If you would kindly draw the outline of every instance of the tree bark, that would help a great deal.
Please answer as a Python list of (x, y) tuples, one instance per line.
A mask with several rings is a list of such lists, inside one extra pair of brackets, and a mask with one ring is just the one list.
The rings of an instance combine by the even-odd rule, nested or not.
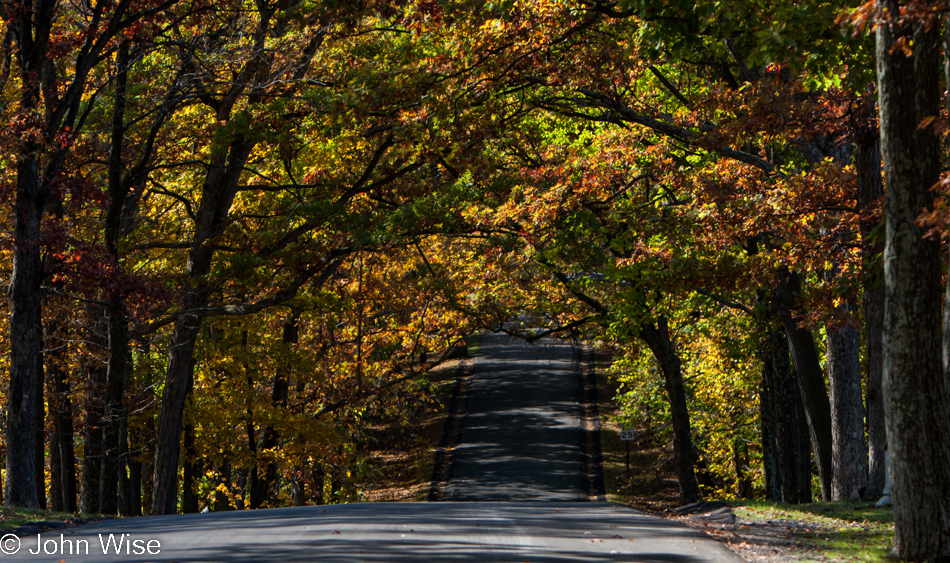
[(868, 464), (864, 436), (864, 408), (862, 394), (858, 333), (853, 327), (845, 326), (837, 329), (828, 329), (826, 345), (832, 419), (833, 463), (832, 500), (857, 499), (866, 487)]
[(784, 326), (791, 353), (807, 419), (813, 451), (817, 462), (823, 500), (830, 500), (833, 472), (832, 424), (830, 403), (814, 339), (810, 331), (799, 326), (799, 320), (796, 314), (796, 297), (800, 292), (800, 282), (798, 276), (782, 268), (776, 276), (775, 302), (779, 318)]
[[(920, 211), (931, 208), (934, 195), (931, 188), (938, 180), (941, 167), (940, 139), (932, 128), (922, 125), (923, 119), (940, 114), (940, 25), (901, 15), (901, 3), (895, 0), (877, 0), (877, 7), (889, 20), (876, 25), (876, 52), (881, 139), (886, 183), (887, 228), (884, 271), (885, 288), (884, 361), (883, 385), (895, 529), (894, 556), (911, 561), (934, 560), (950, 556), (950, 367), (943, 366), (943, 347), (950, 359), (950, 332), (941, 340), (941, 260), (939, 239), (924, 237), (924, 228), (917, 222)], [(945, 308), (950, 315), (950, 287)], [(898, 41), (913, 48), (902, 48)]]
[(681, 365), (681, 361), (671, 340), (666, 317), (660, 316), (653, 322), (645, 322), (641, 324), (640, 337), (647, 343), (657, 360), (664, 375), (666, 388), (670, 405), (673, 428), (674, 459), (680, 490), (680, 502), (686, 504), (699, 501), (700, 495), (698, 484), (695, 473), (691, 439), (691, 429)]
[(759, 418), (765, 490), (765, 498), (769, 500), (782, 501), (781, 484), (781, 478), (778, 454), (778, 445), (776, 437), (775, 407), (772, 398), (774, 392), (769, 383), (771, 377), (766, 373), (772, 370), (771, 359), (770, 355), (763, 355), (763, 374), (759, 392), (760, 404)]
[(766, 369), (764, 373), (771, 391), (771, 403), (774, 407), (775, 430), (778, 464), (778, 480), (781, 492), (778, 499), (791, 504), (797, 504), (811, 502), (811, 469), (807, 422), (800, 392), (796, 383), (790, 360), (788, 342), (782, 328), (776, 327), (769, 331), (766, 346)]
[[(67, 369), (58, 353), (48, 352), (46, 356), (46, 367), (48, 383), (50, 390), (48, 399), (52, 430), (50, 441), (51, 458), (55, 452), (59, 468), (57, 476), (51, 473), (51, 479), (59, 484), (55, 487), (51, 484), (52, 505), (54, 510), (73, 512), (77, 511), (77, 497), (76, 470), (74, 444), (74, 427), (69, 376)], [(66, 339), (62, 333), (62, 328), (56, 321), (51, 321), (46, 328), (46, 341), (48, 349), (55, 350), (61, 347)]]
[[(165, 389), (163, 394), (156, 445), (153, 502), (153, 515), (176, 513), (177, 472), (184, 406), (194, 368), (192, 358), (202, 318), (192, 315), (184, 315), (176, 322), (170, 349)], [(202, 308), (207, 305), (212, 288), (206, 278), (211, 270), (214, 250), (210, 242), (223, 232), (225, 220), (236, 193), (245, 164), (255, 143), (238, 138), (212, 156), (212, 164), (205, 179), (195, 229), (195, 235), (189, 254), (187, 272), (193, 288), (186, 297), (183, 306), (185, 310)], [(230, 109), (219, 112), (220, 121), (226, 120)]]
[(185, 456), (183, 464), (181, 511), (183, 514), (200, 512), (199, 499), (195, 491), (196, 480), (201, 475), (201, 464), (195, 446), (195, 430), (193, 424), (189, 423), (184, 426), (184, 432), (183, 445), (185, 452)]
[(866, 96), (863, 110), (855, 127), (855, 165), (858, 187), (858, 208), (862, 215), (860, 222), (861, 241), (865, 274), (864, 292), (865, 330), (867, 366), (866, 411), (869, 463), (868, 489), (865, 496), (876, 497), (881, 495), (885, 486), (885, 460), (886, 440), (884, 406), (882, 390), (883, 352), (884, 296), (882, 263), (879, 258), (883, 251), (883, 239), (876, 234), (881, 222), (868, 217), (869, 209), (884, 196), (881, 172), (880, 139), (875, 119), (876, 111), (873, 96)]
[[(123, 405), (123, 396), (130, 363), (127, 314), (119, 289), (112, 289), (107, 312), (108, 340), (109, 345), (108, 352), (104, 415), (100, 511), (105, 514), (115, 514), (118, 510), (120, 473), (125, 474), (124, 460), (120, 437), (126, 414)], [(122, 154), (125, 132), (124, 120), (129, 61), (129, 41), (122, 40), (116, 58), (116, 71), (108, 178), (109, 207), (107, 212), (104, 233), (107, 250), (117, 265), (120, 260), (118, 245), (120, 234), (120, 221), (129, 190), (122, 180)]]
[(97, 388), (100, 383), (94, 380), (100, 377), (94, 376), (91, 386), (87, 408), (84, 430), (84, 444), (82, 465), (81, 488), (79, 505), (81, 512), (98, 513), (100, 506), (100, 494), (102, 463), (102, 402)]

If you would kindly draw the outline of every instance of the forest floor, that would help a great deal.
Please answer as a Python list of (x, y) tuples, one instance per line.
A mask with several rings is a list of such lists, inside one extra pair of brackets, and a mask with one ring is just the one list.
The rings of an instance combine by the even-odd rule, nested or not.
[[(793, 506), (769, 501), (727, 501), (734, 509), (736, 524), (705, 523), (698, 519), (674, 515), (672, 509), (679, 506), (678, 486), (674, 468), (671, 441), (649, 433), (645, 428), (634, 428), (636, 439), (627, 443), (620, 441), (620, 428), (612, 419), (616, 412), (615, 395), (617, 390), (604, 373), (610, 362), (603, 356), (598, 356), (598, 388), (605, 485), (609, 500), (641, 510), (660, 517), (671, 519), (700, 530), (724, 544), (747, 562), (764, 563), (797, 562), (884, 562), (893, 540), (893, 512), (890, 507), (878, 508), (868, 501), (847, 501)], [(627, 467), (627, 444), (629, 444), (629, 474)]]

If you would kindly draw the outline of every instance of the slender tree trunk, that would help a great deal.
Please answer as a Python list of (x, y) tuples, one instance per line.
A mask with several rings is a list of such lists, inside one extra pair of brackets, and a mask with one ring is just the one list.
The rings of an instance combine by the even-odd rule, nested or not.
[(673, 424), (674, 463), (676, 468), (680, 489), (680, 501), (684, 504), (699, 501), (700, 495), (695, 473), (691, 439), (691, 430), (685, 390), (680, 359), (671, 340), (666, 318), (661, 316), (654, 322), (646, 322), (641, 325), (640, 336), (648, 345), (656, 358), (664, 375)]
[(880, 221), (870, 219), (867, 215), (871, 207), (883, 197), (883, 182), (881, 174), (880, 139), (875, 118), (876, 112), (873, 96), (867, 96), (855, 130), (856, 149), (855, 160), (858, 188), (858, 207), (863, 216), (860, 222), (861, 240), (866, 280), (864, 287), (864, 298), (867, 369), (866, 400), (866, 411), (869, 460), (868, 497), (877, 497), (882, 494), (885, 484), (885, 472), (884, 453), (886, 449), (885, 415), (882, 390), (884, 302), (883, 269), (879, 257), (883, 251), (883, 239), (876, 234)]
[(800, 281), (797, 275), (784, 269), (777, 272), (776, 303), (779, 318), (784, 326), (791, 353), (808, 423), (812, 446), (818, 468), (823, 500), (830, 500), (833, 475), (833, 466), (832, 427), (830, 403), (814, 339), (810, 331), (799, 326), (799, 320), (796, 314), (796, 297), (800, 292)]
[[(934, 195), (931, 188), (938, 180), (941, 167), (941, 143), (933, 128), (922, 125), (923, 119), (940, 114), (940, 25), (901, 15), (901, 3), (895, 0), (878, 0), (877, 6), (890, 20), (876, 25), (876, 50), (881, 138), (886, 184), (887, 228), (884, 273), (885, 284), (884, 367), (883, 381), (892, 497), (894, 504), (895, 532), (894, 554), (901, 559), (919, 561), (950, 557), (950, 370), (943, 364), (941, 340), (941, 260), (939, 239), (923, 237), (925, 230), (917, 221), (920, 211), (931, 208)], [(950, 330), (942, 342), (950, 359)], [(945, 308), (950, 315), (950, 287)], [(897, 40), (912, 48), (901, 48)]]

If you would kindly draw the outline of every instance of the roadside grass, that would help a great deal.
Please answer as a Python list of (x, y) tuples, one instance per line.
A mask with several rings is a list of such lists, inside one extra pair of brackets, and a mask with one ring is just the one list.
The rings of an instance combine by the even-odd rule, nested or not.
[(740, 519), (740, 525), (748, 521), (752, 525), (773, 525), (784, 529), (787, 539), (796, 543), (805, 561), (859, 561), (879, 562), (892, 561), (888, 556), (894, 537), (893, 510), (889, 507), (875, 507), (873, 502), (854, 500), (802, 505), (791, 505), (769, 501), (738, 501), (734, 503), (735, 512)]
[(42, 521), (61, 521), (70, 520), (80, 515), (62, 512), (57, 512), (49, 510), (35, 509), (30, 509), (2, 506), (0, 509), (0, 531), (6, 531), (11, 530), (29, 522)]

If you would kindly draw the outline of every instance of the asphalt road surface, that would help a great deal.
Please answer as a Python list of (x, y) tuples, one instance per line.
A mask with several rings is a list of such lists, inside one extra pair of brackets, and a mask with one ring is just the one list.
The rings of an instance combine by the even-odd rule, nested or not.
[[(695, 531), (609, 503), (571, 503), (536, 501), (492, 503), (366, 503), (114, 520), (22, 539), (19, 553), (0, 557), (0, 561), (35, 562), (121, 562), (154, 561), (186, 563), (216, 561), (301, 563), (322, 562), (544, 562), (654, 562), (687, 563), (736, 561), (726, 549)], [(108, 536), (132, 538), (132, 553), (116, 555)], [(146, 545), (151, 540), (152, 554), (135, 555), (133, 547)], [(103, 554), (102, 541), (112, 553)]]
[(255, 562), (418, 562), (554, 562), (736, 563), (740, 560), (723, 546), (694, 530), (608, 502), (587, 502), (588, 477), (584, 469), (579, 381), (575, 356), (571, 347), (547, 342), (535, 347), (497, 335), (486, 335), (467, 392), (467, 411), (455, 453), (453, 477), (445, 487), (445, 498), (453, 502), (413, 503), (367, 503), (108, 520), (22, 538), (0, 537), (0, 562)]
[(461, 437), (452, 454), (452, 475), (444, 490), (445, 501), (500, 501), (523, 500), (586, 501), (589, 485), (585, 465), (584, 439), (581, 415), (582, 389), (580, 377), (580, 354), (570, 344), (547, 339), (531, 344), (503, 335), (489, 334), (482, 337), (479, 354), (473, 361), (473, 378), (466, 391), (468, 408), (462, 423)]

